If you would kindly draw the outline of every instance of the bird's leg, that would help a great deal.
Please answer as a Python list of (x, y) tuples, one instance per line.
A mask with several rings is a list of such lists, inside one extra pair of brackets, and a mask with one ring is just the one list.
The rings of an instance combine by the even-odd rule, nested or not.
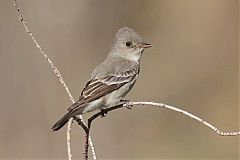
[(101, 118), (105, 117), (107, 113), (107, 110), (103, 108), (104, 109), (99, 110), (101, 111)]
[(130, 104), (131, 101), (129, 100), (121, 100), (120, 102), (126, 105), (124, 106), (128, 109), (132, 109), (133, 105)]

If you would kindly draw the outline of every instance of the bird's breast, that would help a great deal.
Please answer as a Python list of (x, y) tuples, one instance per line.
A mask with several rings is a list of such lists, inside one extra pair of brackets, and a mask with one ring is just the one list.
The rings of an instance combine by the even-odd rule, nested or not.
[(106, 94), (105, 101), (105, 107), (108, 108), (114, 106), (122, 99), (126, 96), (126, 95), (131, 89), (135, 83), (136, 79), (135, 77), (135, 79), (128, 83), (127, 83), (115, 91), (107, 95)]

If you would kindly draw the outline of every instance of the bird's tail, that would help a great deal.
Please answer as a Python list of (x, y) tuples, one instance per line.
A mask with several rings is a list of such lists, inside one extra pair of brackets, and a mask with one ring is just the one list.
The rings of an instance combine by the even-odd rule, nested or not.
[(51, 129), (52, 129), (53, 132), (58, 130), (62, 128), (68, 121), (72, 116), (71, 110), (70, 112), (66, 113), (60, 120), (53, 125)]
[[(53, 125), (51, 129), (52, 129), (53, 132), (58, 130), (62, 128), (68, 121), (69, 119), (76, 115), (78, 115), (82, 114), (82, 109), (77, 108), (79, 109), (73, 108), (75, 109), (69, 109), (67, 113), (57, 122)], [(74, 104), (71, 106), (69, 108), (73, 106), (74, 105), (75, 105), (76, 108), (76, 103)]]

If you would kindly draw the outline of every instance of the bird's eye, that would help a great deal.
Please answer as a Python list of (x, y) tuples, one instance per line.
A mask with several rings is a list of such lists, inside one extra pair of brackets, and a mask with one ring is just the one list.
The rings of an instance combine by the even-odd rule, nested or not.
[(130, 42), (126, 42), (126, 46), (129, 46), (127, 47), (131, 46), (132, 43)]

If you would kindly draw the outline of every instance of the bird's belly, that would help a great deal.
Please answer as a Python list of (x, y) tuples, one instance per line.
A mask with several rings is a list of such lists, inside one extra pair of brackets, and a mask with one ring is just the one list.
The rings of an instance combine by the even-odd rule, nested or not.
[(93, 111), (99, 109), (108, 108), (114, 106), (127, 94), (126, 92), (127, 88), (123, 88), (125, 87), (123, 85), (122, 87), (115, 91), (103, 97), (93, 101), (88, 104), (83, 111), (83, 113), (85, 113)]
[(84, 109), (82, 113), (85, 113), (93, 111), (98, 109), (102, 109), (102, 106), (104, 106), (103, 102), (103, 98), (100, 98), (91, 102), (89, 102), (89, 103)]
[(133, 81), (124, 85), (118, 89), (100, 98), (89, 103), (84, 110), (83, 113), (85, 113), (93, 111), (99, 109), (112, 107), (118, 104), (121, 99), (130, 91), (135, 82), (136, 78)]
[(106, 94), (105, 101), (105, 105), (104, 107), (108, 108), (117, 105), (117, 104), (130, 90), (135, 81), (134, 81), (130, 83), (128, 83), (126, 84), (122, 86), (122, 87), (115, 91), (107, 95)]

